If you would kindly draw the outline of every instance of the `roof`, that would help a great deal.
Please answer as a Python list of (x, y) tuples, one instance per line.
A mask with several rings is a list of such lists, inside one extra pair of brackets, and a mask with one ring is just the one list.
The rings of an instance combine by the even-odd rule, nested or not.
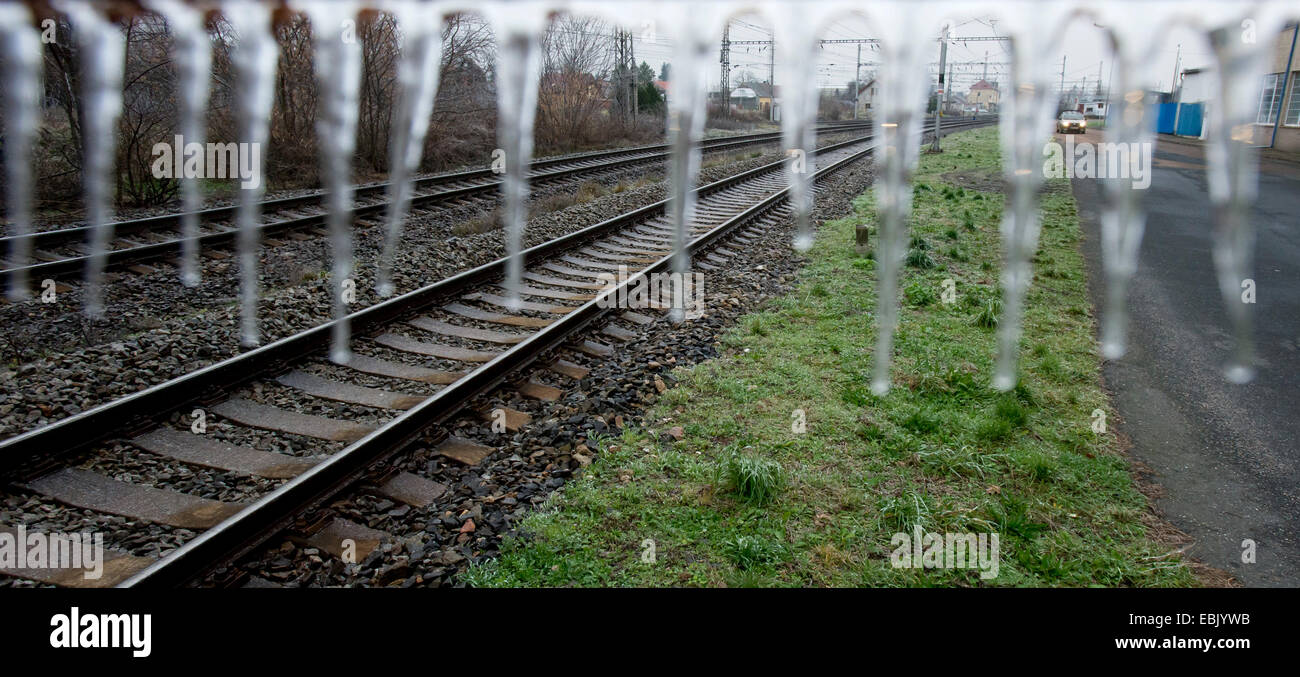
[(753, 89), (746, 87), (740, 87), (742, 88), (733, 89), (730, 94), (731, 98), (757, 98), (757, 94)]
[(857, 92), (860, 97), (862, 93), (875, 84), (875, 79), (873, 78), (864, 83), (860, 84)]
[(970, 90), (997, 90), (996, 86), (991, 84), (985, 80), (981, 79), (970, 87)]

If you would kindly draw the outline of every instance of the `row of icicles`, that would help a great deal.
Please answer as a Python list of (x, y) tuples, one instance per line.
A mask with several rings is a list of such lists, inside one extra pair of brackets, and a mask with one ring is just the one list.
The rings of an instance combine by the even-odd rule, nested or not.
[[(936, 42), (920, 11), (899, 11), (879, 21), (886, 66), (880, 70), (876, 125), (879, 220), (877, 341), (872, 390), (886, 393), (898, 309), (897, 294), (927, 90), (923, 74)], [(1024, 30), (1010, 44), (1015, 80), (1002, 105), (1002, 139), (1011, 194), (1002, 225), (1004, 314), (999, 326), (999, 358), (993, 383), (1000, 391), (1014, 388), (1023, 303), (1038, 238), (1038, 202), (1042, 140), (1048, 137), (1055, 103), (1048, 70), (1037, 57), (1046, 39)], [(324, 99), (318, 123), (332, 257), (333, 361), (347, 363), (350, 338), (343, 284), (352, 276), (352, 189), (349, 170), (356, 132), (361, 49), (342, 33), (363, 5), (351, 0), (296, 1), (313, 25), (315, 73)], [(113, 228), (111, 194), (116, 120), (121, 110), (125, 41), (123, 31), (86, 2), (55, 1), (72, 25), (83, 67), (85, 210), (91, 234), (83, 295), (86, 314), (103, 315), (102, 279)], [(512, 305), (519, 301), (540, 41), (550, 13), (545, 4), (496, 2), (482, 8), (497, 41), (498, 140), (507, 167), (502, 181), (507, 258), (505, 285)], [(425, 2), (385, 2), (404, 33), (398, 73), (400, 95), (394, 113), (384, 241), (376, 277), (379, 296), (393, 294), (393, 265), (439, 83), (444, 13)], [(688, 270), (687, 235), (693, 218), (710, 69), (716, 66), (714, 27), (720, 27), (726, 7), (678, 3), (659, 6), (659, 15), (680, 29), (673, 42), (673, 88), (669, 103), (669, 215), (675, 232), (673, 266), (680, 274)], [(1246, 212), (1255, 187), (1256, 156), (1226, 133), (1248, 113), (1229, 103), (1212, 116), (1211, 182), (1227, 185), (1212, 191), (1219, 233), (1214, 257), (1237, 338), (1228, 377), (1243, 383), (1253, 374), (1249, 309), (1230, 302), (1250, 268), (1254, 233)], [(13, 236), (30, 233), (32, 183), (29, 159), (40, 116), (41, 44), (24, 4), (0, 4), (6, 84), (4, 95), (7, 206)], [(813, 245), (811, 174), (817, 106), (816, 72), (817, 22), (805, 19), (800, 2), (779, 2), (769, 9), (787, 25), (788, 39), (777, 42), (783, 81), (806, 83), (784, 97), (782, 123), (785, 148), (805, 151), (807, 170), (795, 172), (792, 152), (787, 167), (796, 226), (793, 245), (802, 252)], [(258, 148), (266, 144), (278, 58), (270, 5), (252, 0), (222, 1), (220, 13), (232, 27), (239, 141)], [(1112, 360), (1125, 352), (1125, 288), (1135, 269), (1144, 219), (1135, 190), (1121, 182), (1106, 182), (1102, 245), (1108, 290), (1103, 328), (1103, 353)], [(187, 141), (203, 142), (212, 48), (204, 12), (181, 0), (146, 0), (145, 6), (164, 17), (174, 38), (174, 59), (180, 94), (178, 129)], [(241, 341), (248, 348), (260, 343), (257, 317), (260, 203), (265, 183), (241, 190), (237, 214)], [(182, 179), (180, 279), (189, 287), (200, 282), (197, 243), (201, 198), (196, 180)], [(1141, 142), (1153, 139), (1142, 101), (1128, 97), (1109, 136), (1116, 142)], [(1219, 69), (1231, 78), (1256, 72), (1261, 51), (1216, 44)], [(1135, 46), (1116, 55), (1123, 66), (1114, 99), (1143, 85), (1131, 73), (1141, 61)], [(8, 294), (15, 301), (28, 297), (29, 282), (20, 272), (10, 277)], [(19, 236), (10, 252), (11, 265), (22, 266), (29, 260), (30, 246)]]

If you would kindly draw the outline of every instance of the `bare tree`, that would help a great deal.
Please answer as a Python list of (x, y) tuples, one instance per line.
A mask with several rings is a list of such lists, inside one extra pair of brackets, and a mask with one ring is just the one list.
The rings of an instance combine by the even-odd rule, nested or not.
[(564, 148), (568, 144), (581, 144), (596, 141), (596, 131), (603, 126), (609, 104), (608, 79), (612, 66), (612, 45), (611, 28), (603, 22), (593, 18), (562, 15), (553, 20), (543, 37), (541, 45), (542, 59), (541, 85), (539, 90), (536, 135), (538, 145), (544, 148)]

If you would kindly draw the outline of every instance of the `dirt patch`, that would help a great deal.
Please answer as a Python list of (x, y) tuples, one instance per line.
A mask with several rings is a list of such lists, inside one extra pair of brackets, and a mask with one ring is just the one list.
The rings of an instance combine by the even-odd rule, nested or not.
[(944, 180), (958, 187), (989, 193), (1005, 193), (1006, 182), (1000, 171), (987, 169), (973, 169), (949, 172), (941, 176)]

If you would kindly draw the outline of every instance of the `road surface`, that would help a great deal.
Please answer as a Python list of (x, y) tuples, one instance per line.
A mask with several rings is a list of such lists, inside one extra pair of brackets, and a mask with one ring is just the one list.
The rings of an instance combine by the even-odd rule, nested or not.
[[(1104, 363), (1104, 376), (1122, 420), (1117, 427), (1132, 440), (1132, 456), (1152, 467), (1165, 495), (1156, 502), (1169, 520), (1196, 540), (1187, 552), (1211, 566), (1226, 570), (1247, 586), (1300, 586), (1300, 353), (1300, 162), (1267, 159), (1262, 163), (1259, 196), (1253, 212), (1257, 229), (1255, 318), (1259, 371), (1253, 384), (1231, 385), (1222, 376), (1232, 337), (1211, 259), (1213, 225), (1206, 187), (1206, 165), (1201, 145), (1162, 137), (1155, 150), (1153, 181), (1143, 197), (1149, 216), (1128, 304), (1132, 314), (1129, 353), (1121, 359)], [(1104, 287), (1099, 240), (1099, 182), (1077, 178), (1072, 182), (1085, 235), (1084, 250), (1093, 305), (1100, 309)], [(1243, 563), (1243, 540), (1254, 540), (1256, 563)], [(1076, 140), (1098, 143), (1102, 135), (1092, 130)]]

